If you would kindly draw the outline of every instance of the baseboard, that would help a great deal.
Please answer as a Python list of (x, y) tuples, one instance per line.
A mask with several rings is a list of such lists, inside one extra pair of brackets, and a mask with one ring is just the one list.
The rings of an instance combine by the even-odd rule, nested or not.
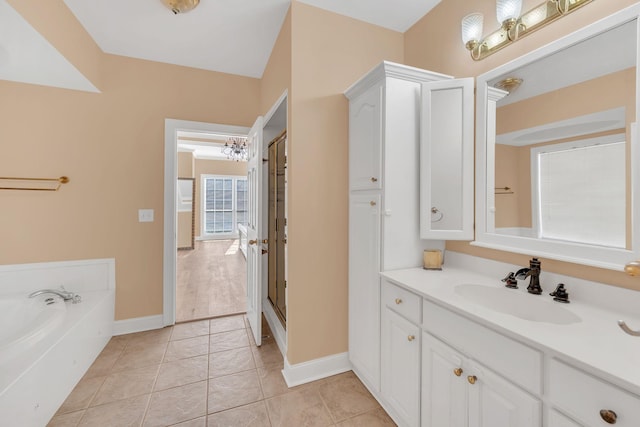
[(263, 303), (263, 314), (271, 330), (275, 340), (281, 353), (285, 356), (287, 351), (287, 346), (286, 333), (282, 325), (273, 308), (269, 302), (265, 300)]
[(286, 357), (284, 361), (284, 368), (282, 372), (283, 376), (288, 387), (292, 387), (348, 371), (352, 369), (347, 352), (345, 352), (293, 365), (290, 365)]
[(114, 336), (157, 329), (164, 328), (163, 315), (154, 315), (152, 316), (141, 317), (114, 321), (113, 332)]

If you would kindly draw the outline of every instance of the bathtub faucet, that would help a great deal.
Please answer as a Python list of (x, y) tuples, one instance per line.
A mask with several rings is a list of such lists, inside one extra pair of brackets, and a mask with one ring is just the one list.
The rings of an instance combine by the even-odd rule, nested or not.
[(49, 293), (57, 295), (65, 301), (71, 301), (75, 304), (81, 302), (81, 296), (72, 292), (66, 291), (62, 285), (61, 290), (47, 289), (38, 290), (29, 294), (29, 298), (37, 297), (36, 296)]

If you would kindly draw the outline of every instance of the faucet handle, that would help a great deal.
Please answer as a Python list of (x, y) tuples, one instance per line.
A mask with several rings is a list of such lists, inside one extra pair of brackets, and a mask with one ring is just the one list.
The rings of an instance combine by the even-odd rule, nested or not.
[(558, 284), (555, 290), (549, 294), (549, 295), (554, 297), (554, 301), (565, 303), (570, 303), (569, 298), (569, 294), (566, 290), (564, 286), (565, 285), (561, 283), (559, 284)]
[(505, 286), (509, 288), (516, 289), (518, 288), (517, 284), (517, 280), (514, 272), (509, 272), (509, 274), (504, 278), (500, 281), (505, 282)]

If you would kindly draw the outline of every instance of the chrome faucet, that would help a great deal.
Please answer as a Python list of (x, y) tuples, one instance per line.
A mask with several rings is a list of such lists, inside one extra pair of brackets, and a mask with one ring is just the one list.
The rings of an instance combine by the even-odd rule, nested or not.
[(515, 279), (523, 280), (527, 278), (525, 277), (530, 277), (530, 281), (527, 289), (529, 293), (538, 295), (542, 293), (542, 289), (540, 285), (539, 278), (541, 271), (541, 262), (536, 258), (532, 258), (530, 261), (530, 268), (523, 268), (517, 271), (514, 275)]
[(62, 285), (60, 290), (50, 289), (46, 289), (38, 290), (29, 294), (28, 298), (32, 298), (44, 294), (54, 294), (60, 297), (65, 301), (71, 301), (75, 304), (81, 302), (81, 296), (72, 292), (66, 291)]

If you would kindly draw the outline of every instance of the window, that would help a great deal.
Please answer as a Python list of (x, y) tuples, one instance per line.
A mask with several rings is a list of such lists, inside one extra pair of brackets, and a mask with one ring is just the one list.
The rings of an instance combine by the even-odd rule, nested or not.
[(224, 176), (202, 175), (203, 201), (203, 209), (202, 236), (223, 236), (237, 234), (237, 224), (240, 223), (246, 225), (247, 191), (247, 181), (246, 177), (231, 176)]
[(534, 219), (538, 224), (538, 233), (541, 238), (569, 241), (579, 241), (597, 245), (622, 248), (626, 247), (626, 182), (625, 145), (624, 134), (546, 146), (532, 149), (532, 171), (538, 176), (533, 178), (534, 210)]

